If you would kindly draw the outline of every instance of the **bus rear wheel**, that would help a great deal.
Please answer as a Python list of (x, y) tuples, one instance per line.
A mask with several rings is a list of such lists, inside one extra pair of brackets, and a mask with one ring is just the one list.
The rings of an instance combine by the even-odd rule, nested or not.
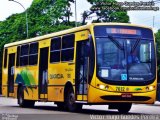
[(35, 101), (29, 100), (25, 100), (24, 97), (24, 91), (23, 87), (20, 87), (18, 91), (18, 103), (20, 107), (33, 107), (35, 103)]
[(72, 89), (69, 89), (67, 93), (66, 100), (66, 106), (68, 110), (73, 112), (76, 111), (80, 111), (82, 108), (82, 104), (79, 104), (75, 103), (75, 97), (74, 93)]
[(119, 113), (120, 113), (124, 114), (129, 112), (131, 108), (132, 104), (133, 103), (122, 103), (118, 105), (118, 109)]

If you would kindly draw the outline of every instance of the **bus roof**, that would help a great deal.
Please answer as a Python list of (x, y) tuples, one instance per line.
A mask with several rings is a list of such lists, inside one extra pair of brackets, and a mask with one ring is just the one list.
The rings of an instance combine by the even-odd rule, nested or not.
[(89, 29), (94, 26), (101, 25), (113, 25), (128, 26), (137, 26), (139, 27), (151, 29), (150, 27), (149, 27), (138, 25), (127, 23), (115, 23), (111, 22), (113, 23), (93, 23), (86, 25), (82, 26), (69, 29), (57, 32), (52, 33), (45, 35), (32, 38), (28, 39), (15, 42), (9, 43), (4, 45), (5, 48), (8, 47), (14, 46), (27, 43), (34, 42), (45, 39), (54, 37), (55, 36), (59, 36), (65, 34), (74, 33), (72, 32), (80, 31), (85, 29)]

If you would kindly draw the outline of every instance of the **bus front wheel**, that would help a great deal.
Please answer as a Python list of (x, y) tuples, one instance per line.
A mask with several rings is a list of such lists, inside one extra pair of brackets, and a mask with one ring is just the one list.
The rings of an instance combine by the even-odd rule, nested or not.
[(72, 89), (69, 89), (67, 93), (66, 100), (66, 106), (69, 111), (78, 111), (82, 109), (82, 104), (79, 104), (75, 103), (75, 97), (74, 93)]
[(132, 104), (133, 103), (122, 103), (118, 105), (118, 109), (119, 113), (120, 113), (124, 114), (129, 112), (131, 108)]

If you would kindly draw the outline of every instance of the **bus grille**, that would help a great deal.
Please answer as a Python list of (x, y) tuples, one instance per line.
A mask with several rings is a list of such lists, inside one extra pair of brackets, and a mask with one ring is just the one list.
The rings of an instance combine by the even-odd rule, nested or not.
[(143, 96), (133, 96), (129, 98), (126, 97), (126, 98), (119, 96), (107, 95), (109, 96), (102, 96), (100, 97), (104, 100), (118, 101), (146, 101), (150, 99), (151, 99), (151, 97)]

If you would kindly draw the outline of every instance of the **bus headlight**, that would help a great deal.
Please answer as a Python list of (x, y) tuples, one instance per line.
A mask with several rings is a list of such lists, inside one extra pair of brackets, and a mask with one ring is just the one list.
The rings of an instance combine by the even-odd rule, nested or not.
[(153, 86), (149, 86), (149, 90), (153, 90), (155, 88)]
[(146, 91), (151, 91), (155, 89), (155, 86), (147, 86), (146, 89)]
[(104, 86), (106, 85), (96, 85), (99, 86), (100, 89), (107, 90), (109, 89), (109, 86), (108, 85)]
[(100, 90), (101, 89), (104, 89), (106, 87), (103, 85), (99, 85)]

